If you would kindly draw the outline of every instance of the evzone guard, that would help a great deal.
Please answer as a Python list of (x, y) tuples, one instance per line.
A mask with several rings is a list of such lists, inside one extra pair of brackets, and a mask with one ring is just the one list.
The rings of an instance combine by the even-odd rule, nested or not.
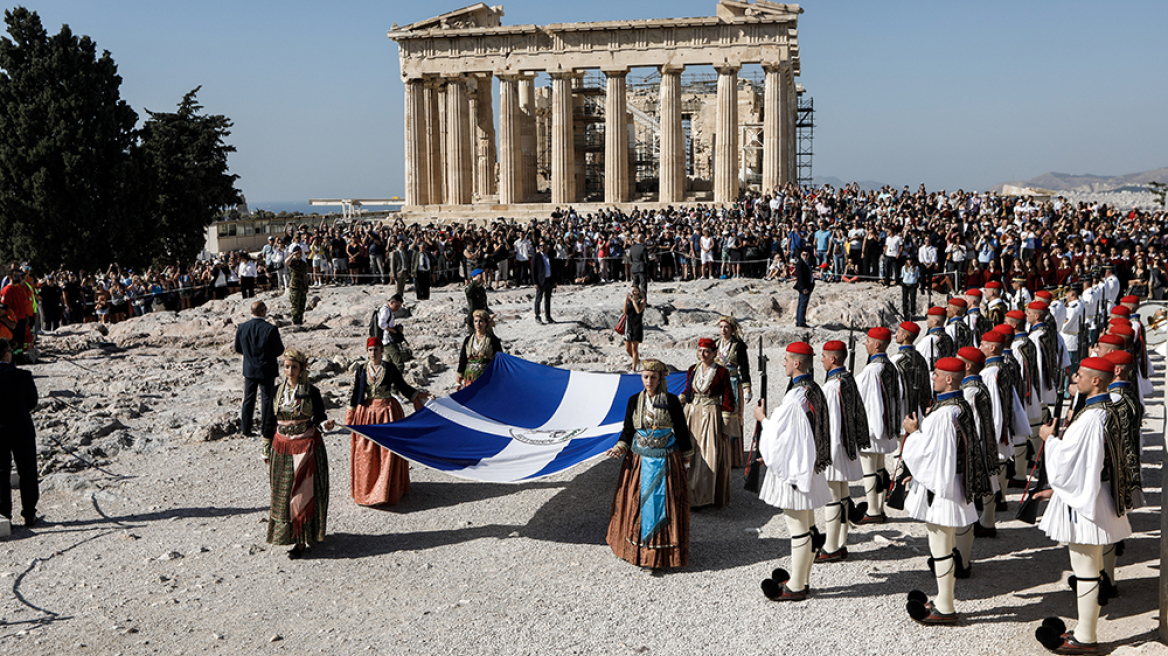
[(812, 372), (814, 351), (806, 342), (794, 342), (785, 349), (784, 368), (791, 383), (781, 403), (768, 418), (763, 402), (756, 405), (755, 418), (762, 423), (762, 434), (759, 443), (759, 454), (768, 468), (759, 497), (770, 505), (783, 509), (791, 542), (791, 571), (778, 567), (762, 584), (763, 594), (775, 601), (802, 601), (809, 595), (809, 575), (814, 556), (814, 511), (833, 500), (824, 472), (832, 462), (826, 399), (822, 390), (814, 381)]
[(904, 403), (898, 370), (890, 361), (886, 352), (892, 338), (891, 331), (883, 326), (868, 330), (866, 344), (869, 361), (856, 379), (866, 414), (870, 443), (866, 449), (861, 449), (865, 501), (856, 504), (851, 519), (855, 524), (883, 524), (888, 520), (884, 510), (885, 493), (888, 488), (888, 476), (885, 466), (885, 456), (896, 452), (904, 413)]
[(937, 595), (931, 602), (921, 590), (909, 592), (906, 608), (913, 620), (926, 625), (954, 625), (960, 619), (954, 605), (955, 576), (957, 572), (955, 535), (958, 528), (971, 525), (977, 518), (973, 491), (987, 489), (989, 480), (973, 480), (981, 474), (972, 464), (971, 445), (977, 434), (972, 410), (963, 397), (960, 386), (966, 367), (959, 358), (940, 358), (933, 374), (933, 386), (938, 398), (922, 421), (914, 414), (904, 419), (905, 437), (902, 463), (909, 473), (905, 510), (911, 518), (926, 522), (931, 557), (929, 563), (937, 582)]
[(825, 506), (825, 541), (814, 562), (837, 562), (847, 558), (848, 514), (850, 503), (850, 483), (862, 480), (863, 472), (860, 461), (861, 451), (870, 447), (870, 437), (865, 410), (856, 381), (845, 365), (848, 354), (846, 345), (841, 341), (830, 341), (824, 344), (821, 361), (827, 376), (822, 389), (826, 400), (830, 428), (831, 462), (825, 471), (832, 501)]

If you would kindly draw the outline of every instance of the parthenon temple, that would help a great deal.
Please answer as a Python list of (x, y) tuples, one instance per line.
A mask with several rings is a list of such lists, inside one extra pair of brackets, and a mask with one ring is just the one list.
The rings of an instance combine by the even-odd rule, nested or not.
[[(628, 208), (691, 202), (734, 203), (745, 184), (768, 191), (795, 180), (800, 61), (796, 26), (801, 7), (765, 1), (718, 0), (715, 15), (707, 17), (512, 26), (502, 25), (503, 8), (480, 3), (389, 31), (388, 36), (398, 44), (405, 99), (405, 213), (493, 215), (588, 204)], [(762, 68), (751, 78), (742, 67)], [(494, 98), (497, 86), (499, 115), (496, 123)], [(550, 88), (536, 83), (550, 78)]]

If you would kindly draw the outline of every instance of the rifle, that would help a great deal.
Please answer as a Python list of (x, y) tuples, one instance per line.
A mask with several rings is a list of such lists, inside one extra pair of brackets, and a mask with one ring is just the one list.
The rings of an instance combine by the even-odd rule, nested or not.
[[(745, 478), (744, 489), (749, 492), (758, 493), (760, 489), (759, 483), (761, 466), (758, 460), (758, 450), (762, 427), (761, 421), (756, 421), (751, 446), (744, 474)], [(758, 346), (758, 352), (757, 369), (759, 373), (760, 387), (759, 400), (763, 403), (763, 407), (766, 408), (768, 382), (767, 371), (768, 358), (764, 354), (762, 348), (762, 340), (760, 335)]]
[(855, 328), (854, 324), (850, 324), (849, 327), (848, 348), (849, 352), (848, 369), (849, 371), (854, 373), (855, 355), (855, 339), (854, 332)]

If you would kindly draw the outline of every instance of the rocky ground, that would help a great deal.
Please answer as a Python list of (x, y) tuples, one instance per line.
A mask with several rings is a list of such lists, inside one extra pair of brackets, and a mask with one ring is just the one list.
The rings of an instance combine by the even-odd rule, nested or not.
[[(694, 513), (690, 568), (657, 576), (614, 558), (603, 541), (618, 463), (602, 459), (538, 482), (514, 485), (469, 482), (414, 466), (410, 494), (389, 511), (356, 507), (348, 496), (349, 434), (339, 431), (326, 436), (332, 482), (328, 540), (297, 562), (264, 541), (268, 491), (257, 440), (239, 435), (240, 361), (231, 348), (235, 327), (247, 319), (249, 302), (236, 296), (185, 312), (150, 315), (109, 327), (67, 327), (43, 339), (44, 361), (32, 367), (43, 402), (36, 413), (44, 524), (0, 540), (0, 580), (13, 591), (0, 602), (0, 646), (6, 654), (286, 653), (507, 654), (889, 653), (1045, 653), (1031, 636), (1044, 616), (1074, 614), (1066, 553), (1034, 528), (1012, 520), (999, 524), (999, 538), (975, 544), (975, 576), (957, 584), (961, 627), (928, 629), (913, 624), (904, 611), (904, 596), (913, 587), (932, 593), (924, 527), (895, 512), (889, 525), (852, 531), (849, 561), (812, 570), (813, 597), (803, 604), (778, 605), (762, 597), (757, 583), (789, 558), (783, 517), (735, 485), (729, 509)], [(788, 284), (730, 280), (651, 285), (643, 354), (682, 368), (691, 362), (697, 337), (713, 336), (718, 315), (729, 312), (742, 320), (753, 358), (760, 336), (771, 361), (770, 394), (776, 399), (787, 384), (779, 361), (783, 345), (794, 339), (846, 339), (848, 325), (895, 324), (900, 292), (871, 285), (819, 285), (808, 314), (813, 331), (793, 328), (794, 293)], [(611, 328), (620, 313), (624, 287), (560, 288), (553, 299), (556, 324), (541, 325), (532, 320), (530, 288), (490, 292), (498, 332), (510, 354), (549, 364), (587, 370), (625, 371), (630, 364)], [(1137, 511), (1119, 577), (1122, 595), (1105, 607), (1099, 636), (1114, 653), (1164, 653), (1156, 638), (1163, 398), (1150, 399), (1145, 477), (1152, 509)], [(287, 299), (263, 293), (286, 344), (314, 355), (313, 378), (340, 419), (348, 396), (349, 370), (362, 355), (370, 313), (391, 292), (383, 286), (312, 289), (304, 327), (289, 325)], [(429, 302), (408, 304), (402, 320), (418, 358), (407, 366), (407, 379), (439, 396), (453, 392), (465, 301), (460, 288), (437, 289)]]

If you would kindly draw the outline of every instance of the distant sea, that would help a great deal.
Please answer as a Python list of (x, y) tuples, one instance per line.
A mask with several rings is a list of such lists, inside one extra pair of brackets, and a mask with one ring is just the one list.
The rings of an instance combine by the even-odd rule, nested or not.
[[(340, 205), (332, 206), (312, 206), (306, 201), (267, 201), (253, 202), (249, 201), (248, 206), (252, 211), (261, 210), (270, 211), (277, 214), (282, 211), (292, 213), (299, 212), (308, 216), (314, 212), (322, 215), (334, 212), (339, 214), (342, 209)], [(370, 211), (393, 211), (400, 210), (401, 205), (377, 205), (365, 208)]]

